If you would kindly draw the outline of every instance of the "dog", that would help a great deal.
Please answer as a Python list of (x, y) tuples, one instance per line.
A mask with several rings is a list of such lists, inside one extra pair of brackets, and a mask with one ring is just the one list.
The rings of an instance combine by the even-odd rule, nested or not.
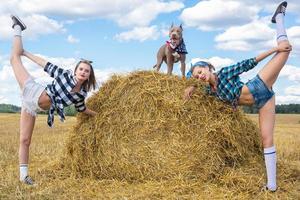
[(180, 61), (181, 65), (182, 78), (183, 77), (185, 77), (185, 70), (186, 66), (185, 62), (187, 53), (185, 45), (182, 34), (183, 31), (182, 24), (179, 26), (175, 26), (172, 24), (169, 30), (169, 39), (165, 44), (160, 47), (157, 53), (157, 63), (152, 67), (155, 68), (159, 72), (160, 69), (163, 61), (167, 64), (167, 74), (171, 75), (173, 70), (173, 65), (179, 61)]

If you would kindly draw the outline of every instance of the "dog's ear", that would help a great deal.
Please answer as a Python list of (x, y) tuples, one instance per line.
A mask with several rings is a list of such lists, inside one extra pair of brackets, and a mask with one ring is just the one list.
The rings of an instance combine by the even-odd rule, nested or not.
[(181, 23), (179, 27), (183, 30), (182, 23)]
[(170, 29), (173, 28), (174, 24), (173, 21), (170, 28)]

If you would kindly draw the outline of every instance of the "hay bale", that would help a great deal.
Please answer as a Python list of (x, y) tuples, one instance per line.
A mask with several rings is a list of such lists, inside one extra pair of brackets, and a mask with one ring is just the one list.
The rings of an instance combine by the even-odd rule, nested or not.
[[(253, 158), (261, 158), (261, 149), (259, 135), (256, 126), (240, 111), (234, 112), (230, 106), (212, 97), (205, 95), (203, 91), (204, 86), (192, 80), (183, 80), (178, 77), (146, 71), (138, 71), (125, 76), (113, 76), (107, 83), (102, 86), (98, 92), (89, 99), (88, 106), (100, 113), (94, 118), (80, 114), (76, 125), (73, 129), (67, 142), (67, 149), (61, 163), (63, 167), (77, 177), (87, 177), (101, 179), (113, 179), (133, 181), (180, 179), (196, 179), (207, 180), (220, 177), (226, 170), (249, 164)], [(198, 84), (199, 88), (190, 101), (183, 101), (183, 90), (190, 84)]]

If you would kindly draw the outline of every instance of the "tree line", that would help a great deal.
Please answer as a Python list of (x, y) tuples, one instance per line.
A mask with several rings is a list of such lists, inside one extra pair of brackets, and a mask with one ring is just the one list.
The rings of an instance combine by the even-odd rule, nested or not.
[[(283, 105), (276, 105), (275, 109), (276, 113), (296, 114), (300, 114), (300, 104), (285, 104)], [(21, 111), (21, 107), (16, 106), (11, 104), (0, 104), (0, 113), (18, 113)], [(78, 113), (77, 112), (75, 108), (74, 105), (72, 105), (65, 108), (65, 112), (66, 116), (74, 116)], [(242, 109), (247, 113), (258, 113), (258, 109), (256, 107), (252, 106), (243, 106)], [(47, 114), (47, 112), (41, 112), (41, 114)]]
[[(286, 114), (300, 114), (300, 104), (284, 104), (282, 105), (276, 105), (275, 108), (275, 112), (279, 114), (279, 113)], [(254, 106), (243, 106), (243, 108), (244, 112), (249, 113), (258, 113), (258, 109)]]
[[(21, 111), (21, 107), (10, 104), (0, 104), (0, 113), (20, 113)], [(74, 116), (78, 113), (77, 112), (74, 106), (74, 105), (72, 105), (64, 108), (65, 114), (67, 116)], [(48, 111), (44, 112), (39, 112), (39, 114), (48, 114)]]

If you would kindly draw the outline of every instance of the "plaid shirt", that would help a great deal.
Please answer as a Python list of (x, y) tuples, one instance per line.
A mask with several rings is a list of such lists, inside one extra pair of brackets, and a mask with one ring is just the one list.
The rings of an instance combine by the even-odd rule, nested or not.
[(80, 92), (71, 92), (75, 86), (77, 82), (75, 78), (70, 70), (65, 70), (49, 62), (45, 66), (44, 71), (48, 73), (54, 79), (51, 84), (47, 85), (46, 89), (45, 89), (51, 100), (51, 105), (48, 116), (47, 124), (51, 127), (53, 126), (54, 116), (54, 111), (56, 110), (59, 116), (61, 121), (63, 122), (65, 118), (64, 111), (64, 107), (68, 106), (75, 103), (75, 107), (78, 112), (83, 112), (86, 108), (84, 100), (87, 95), (87, 92), (81, 88)]
[(212, 95), (217, 96), (220, 100), (231, 103), (234, 107), (235, 108), (236, 108), (241, 92), (241, 90), (244, 84), (240, 79), (239, 75), (253, 68), (257, 65), (257, 62), (255, 58), (251, 58), (242, 61), (230, 66), (225, 67), (218, 71), (216, 75), (218, 79), (217, 84), (217, 88), (216, 92), (213, 92), (210, 87), (211, 86), (207, 87), (207, 92)]

